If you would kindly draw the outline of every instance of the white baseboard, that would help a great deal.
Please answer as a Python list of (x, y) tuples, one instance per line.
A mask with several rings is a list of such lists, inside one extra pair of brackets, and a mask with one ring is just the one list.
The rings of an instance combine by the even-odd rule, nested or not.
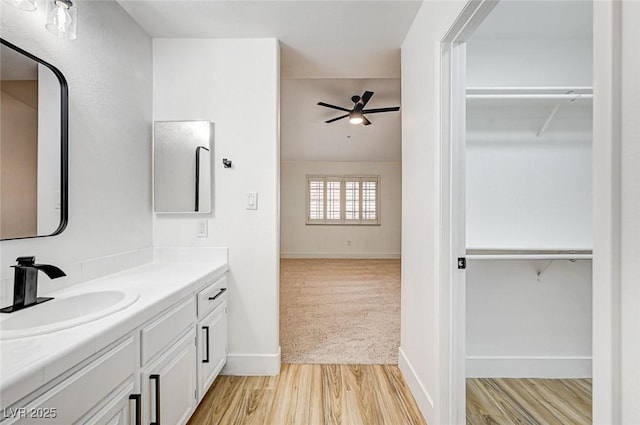
[(368, 252), (338, 252), (340, 253), (332, 252), (307, 252), (309, 253), (301, 252), (281, 252), (280, 257), (287, 259), (306, 258), (337, 259), (401, 259), (401, 253)]
[(226, 375), (249, 376), (274, 376), (280, 374), (281, 358), (280, 346), (277, 353), (273, 354), (243, 354), (231, 353), (227, 355), (227, 361), (225, 366), (220, 373)]
[(497, 357), (468, 356), (466, 360), (466, 370), (468, 378), (548, 378), (553, 379), (592, 378), (592, 357), (515, 357), (511, 356)]
[(403, 351), (402, 346), (399, 349), (399, 357), (398, 366), (423, 416), (428, 424), (429, 412), (433, 412), (434, 407), (434, 403), (432, 398), (428, 391), (424, 387), (421, 381), (417, 375), (413, 367)]

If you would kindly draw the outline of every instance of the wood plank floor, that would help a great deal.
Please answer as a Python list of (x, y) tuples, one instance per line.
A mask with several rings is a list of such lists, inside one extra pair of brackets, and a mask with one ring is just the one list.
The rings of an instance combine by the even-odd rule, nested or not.
[(280, 293), (280, 341), (283, 363), (322, 364), (397, 364), (397, 355), (400, 342), (400, 260), (326, 259), (282, 259), (281, 264)]
[(387, 365), (313, 365), (283, 364), (280, 375), (273, 377), (255, 377), (219, 376), (190, 420), (189, 425), (379, 425), (426, 425), (397, 366)]
[(467, 425), (487, 425), (491, 424), (502, 425), (522, 424), (531, 425), (584, 425), (592, 423), (591, 403), (592, 386), (591, 379), (467, 379)]

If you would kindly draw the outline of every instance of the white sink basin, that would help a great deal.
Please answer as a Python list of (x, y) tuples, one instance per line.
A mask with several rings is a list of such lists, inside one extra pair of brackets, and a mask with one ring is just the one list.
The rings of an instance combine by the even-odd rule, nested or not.
[(61, 295), (52, 300), (14, 313), (4, 314), (0, 317), (0, 340), (19, 338), (47, 333), (77, 326), (96, 320), (121, 310), (132, 304), (139, 298), (139, 294), (115, 290), (98, 291), (68, 295)]

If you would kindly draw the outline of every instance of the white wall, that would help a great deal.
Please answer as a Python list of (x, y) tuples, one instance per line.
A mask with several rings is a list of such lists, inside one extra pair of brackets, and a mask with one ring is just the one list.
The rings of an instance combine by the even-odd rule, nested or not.
[[(555, 261), (550, 264), (546, 261), (470, 261), (467, 268), (466, 350), (467, 377), (519, 377), (570, 378), (591, 376), (591, 261)], [(542, 271), (539, 282), (536, 274)]]
[(640, 409), (637, 404), (640, 399), (640, 311), (640, 225), (640, 119), (640, 57), (638, 53), (640, 49), (640, 3), (628, 1), (623, 6), (622, 34), (623, 58), (622, 83), (623, 87), (622, 108), (622, 158), (621, 175), (622, 179), (621, 192), (622, 204), (621, 227), (621, 325), (622, 343), (621, 347), (622, 405), (622, 424), (640, 424)]
[[(334, 162), (312, 161), (281, 161), (281, 256), (285, 258), (400, 258), (401, 216), (401, 162)], [(306, 207), (306, 174), (353, 175), (380, 175), (380, 226), (309, 225), (305, 225)]]
[[(279, 45), (276, 39), (154, 39), (154, 120), (209, 120), (214, 122), (215, 132), (213, 145), (214, 165), (214, 190), (213, 213), (205, 217), (156, 215), (154, 222), (154, 240), (156, 246), (225, 246), (229, 248), (229, 356), (225, 372), (231, 374), (277, 374), (280, 366), (279, 343), (279, 192)], [(258, 210), (246, 210), (246, 192), (258, 192)], [(203, 218), (208, 221), (208, 238), (196, 238), (196, 223)], [(233, 161), (233, 169), (222, 168), (222, 157)]]
[[(579, 140), (562, 140), (562, 134), (552, 140), (535, 140), (535, 134), (532, 138), (511, 141), (500, 140), (499, 127), (484, 137), (498, 136), (492, 141), (473, 140), (474, 134), (469, 134), (466, 149), (466, 224), (468, 248), (510, 249), (575, 249), (590, 250), (592, 245), (591, 234), (592, 173), (591, 160), (591, 135)], [(584, 285), (587, 290), (591, 285)]]
[(69, 83), (70, 166), (69, 179), (69, 225), (61, 235), (49, 238), (0, 242), (2, 287), (2, 305), (10, 303), (13, 290), (13, 271), (10, 267), (20, 255), (35, 255), (38, 262), (58, 265), (67, 273), (68, 277), (50, 281), (44, 276), (40, 276), (41, 293), (78, 282), (82, 275), (81, 263), (93, 258), (152, 247), (151, 198), (151, 145), (152, 51), (151, 40), (117, 3), (110, 1), (79, 1), (78, 40), (65, 41), (54, 36), (44, 28), (46, 11), (43, 7), (32, 13), (25, 13), (0, 2), (1, 37), (59, 67)]
[(399, 365), (418, 404), (428, 423), (440, 424), (443, 413), (441, 405), (448, 395), (441, 393), (440, 371), (448, 360), (440, 357), (439, 287), (440, 277), (439, 263), (440, 201), (440, 41), (464, 6), (466, 2), (434, 2), (428, 1), (423, 3), (402, 46), (402, 177), (403, 185), (402, 208), (402, 266), (401, 299), (401, 345)]
[[(472, 87), (503, 86), (540, 86), (544, 87), (567, 86), (592, 86), (592, 57), (591, 38), (565, 38), (560, 39), (551, 37), (543, 38), (477, 38), (472, 36), (467, 45), (467, 85)], [(579, 3), (576, 7), (583, 7)]]
[(640, 125), (640, 82), (638, 78), (640, 71), (640, 58), (637, 53), (640, 48), (640, 4), (632, 1), (594, 1), (594, 251), (594, 366), (594, 424), (640, 424), (640, 410), (637, 402), (640, 397), (640, 314), (640, 260)]

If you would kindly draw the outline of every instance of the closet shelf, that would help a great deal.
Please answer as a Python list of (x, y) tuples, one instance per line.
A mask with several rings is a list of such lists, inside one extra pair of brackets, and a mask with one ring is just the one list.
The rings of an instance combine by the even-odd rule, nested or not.
[(557, 260), (568, 260), (572, 261), (579, 260), (591, 260), (593, 257), (592, 251), (588, 250), (499, 250), (467, 249), (466, 259), (470, 260)]
[(505, 136), (514, 140), (523, 138), (536, 140), (550, 133), (544, 140), (565, 140), (590, 141), (592, 126), (592, 103), (593, 91), (591, 87), (468, 87), (466, 91), (467, 105), (467, 139), (471, 141), (484, 141), (483, 135), (488, 135), (488, 141), (495, 141)]
[(467, 99), (483, 99), (487, 100), (494, 99), (520, 99), (525, 100), (530, 99), (569, 100), (574, 101), (580, 99), (592, 99), (593, 95), (593, 91), (592, 87), (467, 87), (466, 92)]

